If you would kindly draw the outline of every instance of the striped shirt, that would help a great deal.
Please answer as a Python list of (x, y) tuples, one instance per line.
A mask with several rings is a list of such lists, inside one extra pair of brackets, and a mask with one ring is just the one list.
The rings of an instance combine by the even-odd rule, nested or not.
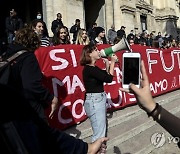
[(41, 40), (41, 47), (46, 47), (50, 46), (50, 41), (48, 37), (42, 37)]

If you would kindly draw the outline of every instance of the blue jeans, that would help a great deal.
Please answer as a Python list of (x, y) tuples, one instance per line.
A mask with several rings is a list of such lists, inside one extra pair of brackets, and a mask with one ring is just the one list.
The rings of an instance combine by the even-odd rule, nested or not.
[(84, 107), (87, 115), (90, 120), (92, 129), (93, 130), (92, 141), (93, 142), (99, 138), (107, 136), (106, 135), (106, 93), (104, 92), (100, 93), (86, 93), (86, 99), (85, 97)]

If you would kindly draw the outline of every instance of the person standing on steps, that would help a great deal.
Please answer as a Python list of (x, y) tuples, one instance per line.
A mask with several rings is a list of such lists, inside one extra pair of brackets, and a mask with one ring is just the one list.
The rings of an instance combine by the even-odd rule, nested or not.
[(80, 59), (80, 63), (83, 67), (84, 66), (82, 74), (83, 76), (83, 80), (86, 92), (85, 93), (84, 107), (87, 115), (90, 120), (93, 133), (92, 138), (92, 142), (96, 141), (98, 138), (107, 136), (106, 135), (107, 128), (106, 121), (107, 123), (106, 112), (106, 94), (104, 90), (104, 83), (108, 83), (112, 82), (113, 79), (115, 62), (117, 61), (117, 57), (114, 53), (111, 57), (111, 61), (109, 64), (109, 60), (105, 58), (104, 59), (106, 70), (103, 70), (96, 66), (96, 61), (100, 59), (101, 58), (100, 53), (95, 44), (91, 43), (89, 45), (85, 45), (83, 48)]
[(11, 10), (10, 11), (10, 16), (8, 17), (6, 17), (5, 23), (7, 36), (8, 44), (14, 43), (13, 42), (15, 38), (15, 35), (16, 31), (23, 27), (23, 23), (22, 19), (17, 16), (17, 12), (13, 9)]

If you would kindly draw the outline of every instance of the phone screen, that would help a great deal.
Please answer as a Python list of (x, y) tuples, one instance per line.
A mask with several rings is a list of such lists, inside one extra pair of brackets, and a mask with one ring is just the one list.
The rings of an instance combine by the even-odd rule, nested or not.
[(124, 75), (123, 73), (124, 77), (124, 83), (122, 84), (128, 84), (132, 83), (138, 85), (139, 83), (139, 72), (140, 74), (139, 69), (140, 61), (138, 57), (124, 57)]

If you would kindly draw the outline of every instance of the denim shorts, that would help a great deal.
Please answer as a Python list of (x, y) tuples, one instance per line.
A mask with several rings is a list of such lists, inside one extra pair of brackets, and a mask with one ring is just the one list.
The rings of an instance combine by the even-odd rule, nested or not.
[(87, 115), (90, 120), (92, 129), (93, 130), (92, 141), (93, 142), (99, 138), (107, 136), (106, 135), (106, 93), (104, 92), (100, 93), (86, 93), (86, 95), (84, 105), (85, 110)]

